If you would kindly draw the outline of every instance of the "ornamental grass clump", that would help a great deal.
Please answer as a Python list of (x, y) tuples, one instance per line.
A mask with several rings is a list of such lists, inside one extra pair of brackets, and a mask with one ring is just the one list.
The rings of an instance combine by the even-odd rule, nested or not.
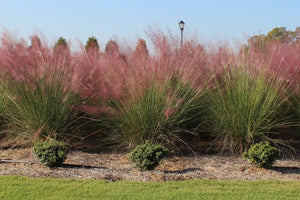
[(105, 53), (100, 51), (94, 54), (91, 52), (84, 52), (75, 56), (74, 60), (75, 64), (75, 71), (80, 80), (79, 92), (82, 97), (88, 97), (86, 108), (92, 108), (96, 111), (93, 115), (95, 123), (99, 122), (100, 127), (99, 131), (108, 136), (105, 142), (120, 145), (123, 147), (131, 148), (148, 140), (154, 143), (171, 146), (176, 150), (178, 142), (182, 142), (189, 146), (183, 139), (187, 134), (191, 134), (197, 133), (199, 125), (202, 121), (202, 117), (204, 108), (203, 101), (204, 86), (207, 82), (209, 76), (205, 67), (206, 54), (204, 48), (200, 45), (189, 41), (181, 48), (170, 40), (165, 36), (158, 34), (153, 36), (153, 40), (155, 51), (154, 55), (149, 54), (144, 41), (135, 51), (124, 51), (125, 48), (121, 46), (115, 41), (110, 41), (107, 46)]
[(128, 94), (126, 101), (119, 101), (113, 99), (106, 103), (111, 110), (112, 114), (107, 125), (111, 129), (110, 140), (124, 146), (130, 148), (143, 143), (147, 140), (153, 143), (159, 144), (163, 144), (171, 148), (176, 149), (176, 142), (181, 142), (186, 144), (182, 138), (188, 134), (195, 133), (198, 127), (201, 122), (202, 112), (204, 108), (202, 98), (202, 91), (198, 91), (194, 89), (187, 83), (185, 83), (178, 79), (177, 81), (173, 80), (168, 80), (164, 83), (160, 83), (154, 81), (150, 83), (149, 87), (139, 92)]
[(74, 108), (79, 105), (80, 100), (77, 94), (72, 91), (65, 90), (61, 80), (63, 78), (59, 76), (57, 77), (51, 77), (50, 81), (43, 77), (32, 81), (31, 83), (21, 82), (13, 80), (8, 81), (9, 90), (6, 94), (9, 100), (9, 108), (6, 114), (8, 118), (8, 132), (17, 135), (32, 139), (48, 137), (57, 139), (61, 139), (68, 134), (70, 134), (72, 129), (76, 129), (73, 126), (78, 118), (77, 112)]
[[(93, 95), (100, 96), (99, 107), (105, 106), (111, 115), (106, 124), (110, 131), (109, 140), (124, 147), (131, 148), (148, 140), (153, 143), (165, 145), (176, 150), (179, 141), (188, 145), (183, 139), (188, 135), (197, 133), (199, 125), (202, 121), (203, 110), (205, 109), (203, 100), (204, 88), (208, 78), (207, 70), (205, 66), (206, 53), (202, 46), (189, 41), (182, 47), (170, 38), (162, 34), (151, 33), (149, 34), (155, 50), (153, 55), (149, 55), (145, 42), (140, 41), (134, 52), (122, 52), (122, 47), (117, 47), (115, 41), (109, 44), (104, 57), (105, 63), (101, 68), (112, 68), (96, 77), (103, 77), (103, 80), (111, 80), (99, 85), (106, 87), (106, 95)], [(97, 90), (97, 84), (93, 88), (96, 93), (101, 94), (103, 90)]]
[[(61, 139), (68, 134), (71, 135), (76, 128), (75, 121), (78, 121), (78, 113), (75, 108), (79, 106), (81, 101), (73, 85), (72, 67), (70, 64), (70, 57), (67, 53), (63, 54), (58, 54), (54, 52), (44, 44), (41, 43), (40, 39), (36, 36), (32, 37), (32, 43), (30, 47), (23, 41), (14, 39), (9, 36), (4, 34), (1, 39), (0, 54), (0, 61), (1, 77), (7, 89), (3, 93), (8, 103), (5, 115), (7, 119), (7, 128), (6, 133), (23, 138), (31, 143), (37, 138), (52, 137), (50, 138)], [(61, 51), (69, 52), (69, 49), (61, 49)]]
[(2, 131), (6, 125), (7, 122), (5, 114), (7, 106), (8, 100), (6, 95), (4, 94), (7, 92), (7, 88), (6, 85), (2, 82), (4, 81), (0, 81), (0, 131)]
[(68, 150), (68, 149), (64, 143), (56, 141), (52, 139), (49, 139), (51, 140), (40, 142), (38, 142), (34, 143), (34, 153), (39, 161), (49, 167), (61, 166), (66, 159), (67, 158)]
[(270, 168), (274, 164), (275, 160), (279, 159), (279, 150), (275, 147), (274, 147), (268, 142), (262, 142), (252, 145), (248, 151), (243, 153), (243, 157), (249, 160), (249, 162), (254, 164), (260, 167), (265, 168)]
[(285, 82), (281, 81), (279, 76), (273, 76), (267, 73), (265, 69), (259, 68), (254, 65), (235, 65), (231, 64), (229, 67), (224, 69), (224, 74), (216, 81), (214, 86), (207, 95), (208, 99), (210, 130), (217, 138), (217, 142), (222, 150), (228, 150), (233, 153), (241, 153), (248, 149), (250, 145), (262, 140), (269, 140), (269, 133), (280, 127), (288, 126), (287, 113), (283, 106), (287, 99), (286, 96), (288, 87)]
[(141, 170), (152, 170), (156, 167), (160, 165), (165, 156), (169, 153), (169, 151), (161, 145), (152, 144), (147, 140), (146, 139), (145, 143), (137, 146), (130, 152), (129, 156), (129, 160), (133, 163), (134, 167), (135, 167)]

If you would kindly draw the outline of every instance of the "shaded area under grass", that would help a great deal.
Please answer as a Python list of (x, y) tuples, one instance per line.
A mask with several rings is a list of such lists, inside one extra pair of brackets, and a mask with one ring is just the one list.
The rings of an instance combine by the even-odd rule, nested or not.
[(279, 172), (285, 174), (300, 174), (300, 167), (283, 167), (273, 166), (271, 169)]
[(154, 182), (135, 182), (121, 181), (113, 182), (89, 180), (62, 179), (44, 178), (29, 178), (17, 176), (0, 176), (0, 199), (25, 199), (69, 199), (67, 200), (76, 199), (262, 199), (298, 199), (300, 195), (299, 186), (300, 188), (300, 181), (230, 181), (208, 180), (169, 182), (160, 183)]

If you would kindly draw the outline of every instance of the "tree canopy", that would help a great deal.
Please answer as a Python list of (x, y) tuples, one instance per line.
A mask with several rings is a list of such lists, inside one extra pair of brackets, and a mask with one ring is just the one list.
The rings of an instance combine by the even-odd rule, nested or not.
[(271, 42), (275, 42), (283, 44), (291, 44), (299, 41), (300, 31), (300, 27), (296, 27), (295, 31), (288, 30), (284, 27), (275, 27), (265, 35), (264, 34), (256, 35), (253, 36), (248, 39), (248, 44), (251, 48), (251, 46), (259, 47), (263, 48), (264, 47), (269, 43)]
[(105, 48), (105, 53), (110, 54), (114, 53), (115, 52), (119, 52), (119, 47), (118, 43), (114, 40), (113, 41), (112, 39), (108, 41)]
[(100, 48), (96, 37), (92, 36), (90, 37), (89, 37), (87, 42), (85, 46), (86, 51), (88, 51), (92, 49), (99, 51)]

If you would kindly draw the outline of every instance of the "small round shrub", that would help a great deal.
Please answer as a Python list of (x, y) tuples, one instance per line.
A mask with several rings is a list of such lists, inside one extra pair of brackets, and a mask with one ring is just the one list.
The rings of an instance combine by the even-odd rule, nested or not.
[(160, 165), (163, 159), (169, 152), (168, 150), (161, 145), (157, 145), (153, 144), (148, 141), (144, 142), (146, 143), (137, 146), (130, 152), (129, 156), (129, 160), (133, 163), (135, 167), (140, 169), (143, 170), (152, 170), (159, 165)]
[(249, 160), (252, 163), (260, 167), (264, 168), (268, 168), (272, 167), (272, 166), (275, 161), (275, 160), (279, 159), (279, 150), (275, 147), (274, 147), (268, 142), (261, 142), (253, 145), (252, 145), (248, 151), (249, 152), (244, 152), (243, 156)]
[(68, 151), (68, 149), (64, 143), (56, 141), (51, 139), (52, 140), (50, 140), (43, 142), (36, 142), (34, 145), (34, 153), (39, 161), (49, 167), (59, 166), (64, 162), (67, 157)]

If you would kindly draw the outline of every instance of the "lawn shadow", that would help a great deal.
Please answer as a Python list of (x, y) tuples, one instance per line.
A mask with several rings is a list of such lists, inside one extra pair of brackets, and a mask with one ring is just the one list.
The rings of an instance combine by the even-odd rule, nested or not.
[(273, 166), (271, 169), (275, 171), (279, 172), (283, 174), (300, 174), (300, 167), (283, 167)]
[(166, 174), (184, 174), (189, 172), (193, 172), (198, 170), (202, 170), (199, 168), (186, 168), (188, 169), (178, 170), (171, 171), (169, 170), (162, 170), (160, 171)]
[(86, 165), (72, 164), (62, 164), (62, 166), (60, 167), (65, 168), (78, 168), (93, 169), (107, 169), (109, 168), (103, 167), (94, 166)]

